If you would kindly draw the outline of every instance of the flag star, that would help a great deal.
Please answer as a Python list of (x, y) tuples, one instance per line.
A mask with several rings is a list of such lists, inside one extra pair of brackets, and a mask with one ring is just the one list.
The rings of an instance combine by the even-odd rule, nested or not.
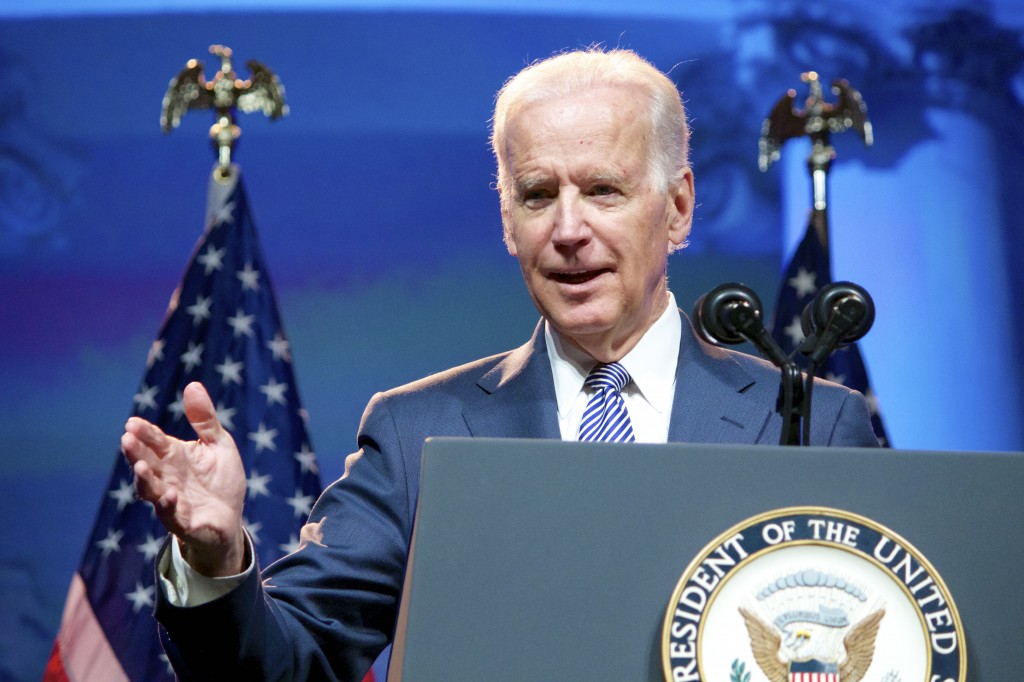
[(247, 493), (250, 500), (261, 495), (266, 496), (270, 496), (268, 484), (272, 479), (272, 475), (260, 475), (254, 468), (247, 479)]
[(236, 275), (241, 282), (243, 290), (259, 291), (259, 279), (260, 273), (258, 270), (254, 270), (251, 263), (246, 263), (244, 269), (236, 272)]
[(131, 483), (126, 480), (122, 480), (118, 489), (109, 491), (108, 496), (117, 500), (118, 512), (122, 511), (125, 507), (135, 501), (135, 492)]
[(138, 407), (140, 412), (144, 410), (156, 408), (155, 396), (159, 390), (159, 386), (150, 387), (144, 383), (139, 392), (134, 395), (133, 401)]
[(256, 452), (258, 453), (265, 449), (276, 451), (276, 447), (274, 440), (278, 434), (277, 429), (267, 429), (263, 422), (260, 422), (257, 432), (249, 432), (248, 439), (254, 441), (256, 445)]
[(232, 328), (234, 337), (237, 337), (241, 335), (252, 336), (254, 332), (252, 326), (255, 320), (255, 315), (245, 315), (242, 309), (239, 309), (233, 317), (226, 318), (228, 323)]
[(225, 407), (222, 403), (218, 402), (216, 408), (216, 413), (218, 421), (229, 431), (235, 429), (233, 420), (237, 410), (231, 407)]
[(142, 553), (146, 561), (151, 561), (156, 557), (163, 543), (164, 539), (159, 537), (154, 537), (151, 533), (147, 533), (147, 537), (145, 542), (136, 546), (138, 550)]
[(166, 671), (169, 676), (174, 676), (174, 671), (169, 659), (166, 653), (162, 653), (157, 657), (166, 664)]
[(211, 217), (212, 227), (216, 227), (224, 223), (234, 224), (234, 217), (233, 213), (235, 206), (235, 202), (228, 202), (219, 208)]
[(222, 259), (226, 253), (226, 248), (217, 249), (211, 244), (209, 244), (206, 252), (198, 257), (197, 261), (204, 266), (205, 274), (210, 275), (214, 270), (218, 271), (222, 269), (223, 265)]
[(314, 498), (308, 495), (304, 495), (301, 489), (297, 489), (294, 497), (286, 498), (287, 504), (293, 508), (296, 517), (306, 516), (310, 513)]
[(229, 355), (224, 362), (215, 366), (216, 371), (220, 373), (224, 384), (236, 383), (240, 385), (242, 384), (241, 372), (244, 366), (243, 361), (233, 361)]
[(826, 380), (839, 384), (845, 384), (846, 378), (845, 374), (835, 374), (831, 372), (828, 372), (825, 377)]
[(282, 360), (291, 363), (290, 348), (289, 343), (282, 333), (278, 331), (273, 340), (267, 342), (267, 346), (271, 351), (275, 360)]
[(186, 372), (190, 372), (197, 366), (202, 364), (201, 356), (204, 349), (204, 343), (197, 344), (190, 341), (188, 349), (185, 353), (181, 355), (181, 361), (186, 367)]
[(304, 443), (301, 450), (298, 452), (294, 453), (294, 458), (299, 462), (302, 473), (318, 473), (318, 466), (315, 453), (310, 448), (308, 444)]
[(270, 377), (267, 384), (260, 386), (259, 390), (267, 396), (268, 405), (276, 403), (282, 405), (286, 404), (284, 393), (288, 388), (288, 384), (284, 383), (278, 383), (274, 377)]
[(107, 532), (107, 536), (103, 539), (97, 542), (96, 546), (100, 548), (104, 557), (108, 556), (111, 552), (121, 552), (120, 541), (124, 535), (124, 531), (111, 528)]
[(165, 358), (163, 353), (166, 343), (164, 339), (158, 337), (152, 344), (148, 353), (147, 360), (147, 368), (152, 367), (156, 361), (161, 361)]
[(816, 279), (817, 273), (807, 271), (805, 267), (800, 267), (796, 276), (789, 279), (787, 283), (795, 289), (797, 298), (802, 298), (814, 294), (817, 290)]
[(199, 294), (194, 304), (186, 308), (186, 312), (193, 317), (193, 325), (198, 325), (200, 321), (210, 318), (213, 299), (212, 297), (205, 297)]
[(259, 537), (259, 533), (262, 529), (262, 523), (257, 521), (250, 523), (247, 519), (243, 518), (243, 524), (246, 530), (251, 537), (254, 544), (259, 544), (261, 541)]
[(125, 595), (133, 604), (133, 612), (138, 613), (143, 607), (151, 607), (154, 605), (155, 591), (155, 585), (143, 586), (141, 582), (137, 581), (136, 586), (134, 591), (130, 592)]
[(794, 315), (790, 324), (783, 329), (785, 335), (789, 337), (792, 346), (798, 346), (805, 338), (802, 327), (801, 320), (799, 315)]
[(297, 535), (293, 533), (291, 534), (287, 543), (281, 544), (278, 546), (286, 555), (294, 552), (300, 548), (301, 544)]
[(173, 416), (174, 421), (179, 421), (184, 414), (183, 392), (178, 390), (176, 399), (168, 405), (168, 410)]

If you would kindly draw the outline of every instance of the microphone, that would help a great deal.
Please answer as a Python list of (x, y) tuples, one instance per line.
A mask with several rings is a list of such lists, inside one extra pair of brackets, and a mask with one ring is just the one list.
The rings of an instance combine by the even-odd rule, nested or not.
[(822, 288), (801, 315), (801, 323), (806, 338), (799, 350), (808, 357), (809, 364), (819, 367), (835, 349), (842, 345), (859, 340), (869, 331), (874, 322), (875, 310), (872, 298), (864, 288), (851, 282), (830, 283)]
[(717, 286), (696, 300), (694, 311), (695, 329), (701, 338), (715, 345), (740, 343), (744, 340), (750, 341), (764, 357), (780, 368), (791, 362), (765, 328), (762, 319), (762, 304), (756, 293), (746, 285), (739, 283), (730, 283)]
[(779, 445), (800, 445), (801, 427), (804, 411), (797, 405), (803, 405), (802, 372), (795, 362), (785, 354), (767, 331), (762, 321), (762, 308), (760, 299), (752, 289), (740, 283), (721, 284), (696, 300), (693, 317), (696, 332), (703, 339), (713, 344), (737, 344), (745, 339), (751, 342), (763, 356), (780, 369), (780, 389), (776, 409), (782, 419)]

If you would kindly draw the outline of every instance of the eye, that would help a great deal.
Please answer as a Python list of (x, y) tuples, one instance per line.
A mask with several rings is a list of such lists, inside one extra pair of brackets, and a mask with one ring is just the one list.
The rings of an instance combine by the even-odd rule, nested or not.
[(618, 205), (620, 201), (625, 195), (620, 185), (613, 183), (608, 183), (597, 183), (591, 186), (586, 194), (601, 205)]
[(554, 198), (555, 194), (551, 189), (540, 187), (535, 187), (522, 191), (520, 195), (522, 203), (528, 208), (534, 209), (544, 207)]

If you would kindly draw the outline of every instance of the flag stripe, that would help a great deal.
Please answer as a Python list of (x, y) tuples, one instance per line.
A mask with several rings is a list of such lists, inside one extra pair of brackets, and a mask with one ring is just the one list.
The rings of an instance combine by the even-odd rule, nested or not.
[(51, 653), (43, 674), (43, 680), (49, 682), (70, 682), (63, 665), (62, 654), (60, 649), (59, 638), (56, 638)]
[(68, 682), (99, 680), (106, 682), (120, 682), (128, 679), (91, 607), (86, 595), (86, 586), (77, 571), (73, 578), (63, 613), (62, 624), (52, 658), (58, 657), (61, 662), (60, 672)]

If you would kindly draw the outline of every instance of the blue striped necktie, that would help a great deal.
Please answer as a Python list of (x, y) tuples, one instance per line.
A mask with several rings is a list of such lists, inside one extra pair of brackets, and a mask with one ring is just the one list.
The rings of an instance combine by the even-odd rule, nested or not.
[(579, 430), (578, 441), (625, 442), (635, 441), (633, 430), (621, 391), (631, 381), (628, 372), (618, 363), (596, 365), (585, 381), (585, 386), (596, 390), (586, 406)]

